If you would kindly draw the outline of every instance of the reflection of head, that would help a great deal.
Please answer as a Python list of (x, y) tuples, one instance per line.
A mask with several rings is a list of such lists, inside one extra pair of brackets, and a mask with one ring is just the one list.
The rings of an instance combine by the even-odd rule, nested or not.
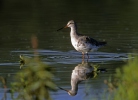
[(77, 93), (77, 91), (68, 90), (68, 94), (71, 96), (75, 96)]
[(77, 93), (77, 91), (69, 90), (64, 89), (60, 87), (59, 86), (60, 89), (65, 91), (71, 96), (75, 96)]

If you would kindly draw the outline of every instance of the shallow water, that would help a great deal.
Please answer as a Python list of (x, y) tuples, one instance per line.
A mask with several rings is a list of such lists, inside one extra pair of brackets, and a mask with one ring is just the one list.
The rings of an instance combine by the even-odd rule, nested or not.
[[(128, 58), (127, 54), (125, 53), (115, 53), (97, 52), (93, 52), (95, 53), (90, 53), (90, 58), (88, 61), (89, 64), (93, 66), (98, 64), (101, 67), (99, 68), (103, 68), (107, 70), (107, 72), (102, 72), (98, 74), (95, 78), (91, 78), (85, 81), (82, 81), (79, 85), (79, 87), (77, 95), (73, 97), (69, 96), (65, 91), (59, 89), (57, 92), (51, 92), (52, 98), (55, 100), (64, 100), (65, 96), (67, 99), (68, 100), (73, 100), (78, 99), (82, 100), (87, 99), (92, 97), (95, 98), (102, 98), (103, 95), (100, 94), (104, 93), (107, 88), (107, 86), (102, 82), (106, 79), (110, 79), (108, 78), (115, 73), (115, 69), (122, 66)], [(56, 70), (55, 77), (54, 79), (57, 85), (61, 87), (66, 89), (70, 89), (71, 88), (70, 84), (71, 78), (71, 74), (74, 69), (77, 65), (82, 63), (82, 61), (81, 54), (73, 50), (65, 52), (60, 51), (42, 50), (38, 50), (38, 52), (41, 58), (44, 62), (52, 67)], [(10, 83), (13, 81), (15, 73), (19, 71), (20, 70), (18, 61), (19, 61), (19, 55), (21, 54), (32, 58), (33, 54), (31, 51), (26, 50), (22, 50), (20, 51), (12, 51), (10, 52), (12, 56), (12, 61), (11, 63), (9, 59), (9, 62), (1, 63), (0, 65), (2, 70), (0, 72), (0, 76), (2, 76), (6, 78), (7, 80), (7, 87), (10, 87)], [(3, 95), (4, 90), (2, 88), (2, 84), (1, 86), (1, 90), (0, 95), (3, 96), (4, 94)], [(10, 97), (10, 93), (6, 93), (8, 100)], [(13, 58), (17, 59), (17, 60), (13, 60)]]
[[(82, 63), (81, 53), (75, 51), (70, 42), (70, 37), (69, 33), (70, 29), (64, 29), (58, 32), (56, 30), (65, 25), (70, 19), (74, 19), (77, 23), (78, 27), (78, 31), (82, 34), (88, 35), (100, 41), (107, 41), (107, 45), (101, 48), (96, 52), (89, 53), (90, 57), (88, 61), (92, 65), (99, 64), (101, 68), (106, 68), (108, 72), (101, 73), (95, 78), (84, 81), (79, 84), (79, 89), (77, 95), (73, 97), (69, 96), (66, 92), (62, 90), (58, 90), (57, 92), (51, 92), (52, 98), (55, 100), (73, 100), (79, 99), (80, 100), (91, 100), (91, 98), (96, 98), (101, 100), (102, 93), (106, 90), (107, 86), (102, 82), (116, 72), (115, 69), (120, 67), (124, 65), (128, 59), (129, 54), (137, 55), (138, 47), (138, 19), (137, 21), (138, 16), (137, 11), (138, 13), (137, 1), (129, 0), (125, 1), (116, 1), (116, 0), (104, 2), (91, 0), (92, 1), (72, 1), (61, 1), (63, 0), (55, 1), (37, 1), (39, 2), (25, 0), (21, 2), (15, 0), (15, 2), (10, 2), (10, 0), (4, 1), (0, 3), (1, 7), (0, 8), (0, 43), (1, 46), (0, 51), (0, 76), (7, 78), (7, 87), (10, 88), (10, 83), (13, 82), (13, 75), (20, 70), (19, 65), (19, 54), (25, 55), (30, 57), (33, 56), (32, 48), (30, 40), (32, 35), (36, 35), (38, 39), (38, 52), (44, 62), (56, 69), (56, 74), (55, 81), (58, 86), (69, 89), (71, 88), (70, 83), (72, 70), (73, 70), (75, 66)], [(3, 96), (4, 91), (1, 83), (0, 82), (0, 100)], [(7, 99), (10, 100), (10, 93), (7, 93)]]

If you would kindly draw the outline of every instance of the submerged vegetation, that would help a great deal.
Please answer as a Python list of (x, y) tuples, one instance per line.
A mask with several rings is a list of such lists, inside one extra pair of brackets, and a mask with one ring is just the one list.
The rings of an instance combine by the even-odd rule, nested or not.
[(117, 70), (116, 68), (116, 72), (115, 77), (113, 82), (107, 82), (106, 80), (106, 84), (108, 84), (110, 90), (112, 90), (111, 95), (112, 93), (112, 96), (108, 98), (111, 100), (138, 100), (138, 94), (137, 96), (138, 90), (138, 57), (133, 58), (135, 59), (130, 59), (128, 62), (128, 64), (124, 65), (122, 69), (118, 68)]

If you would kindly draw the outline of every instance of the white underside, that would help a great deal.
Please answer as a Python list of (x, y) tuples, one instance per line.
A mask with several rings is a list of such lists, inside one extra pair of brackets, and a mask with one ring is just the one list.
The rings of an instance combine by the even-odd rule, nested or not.
[(91, 43), (86, 43), (79, 45), (78, 46), (78, 41), (72, 38), (71, 41), (72, 44), (74, 48), (78, 51), (83, 53), (87, 53), (92, 51), (96, 51), (99, 47), (89, 44)]

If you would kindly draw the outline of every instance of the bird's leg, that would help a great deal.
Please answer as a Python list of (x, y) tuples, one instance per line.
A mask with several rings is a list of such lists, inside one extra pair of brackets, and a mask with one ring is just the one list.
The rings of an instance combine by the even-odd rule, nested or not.
[(85, 56), (83, 52), (82, 53), (82, 58), (84, 61)]
[(87, 57), (89, 60), (89, 56), (87, 52)]

